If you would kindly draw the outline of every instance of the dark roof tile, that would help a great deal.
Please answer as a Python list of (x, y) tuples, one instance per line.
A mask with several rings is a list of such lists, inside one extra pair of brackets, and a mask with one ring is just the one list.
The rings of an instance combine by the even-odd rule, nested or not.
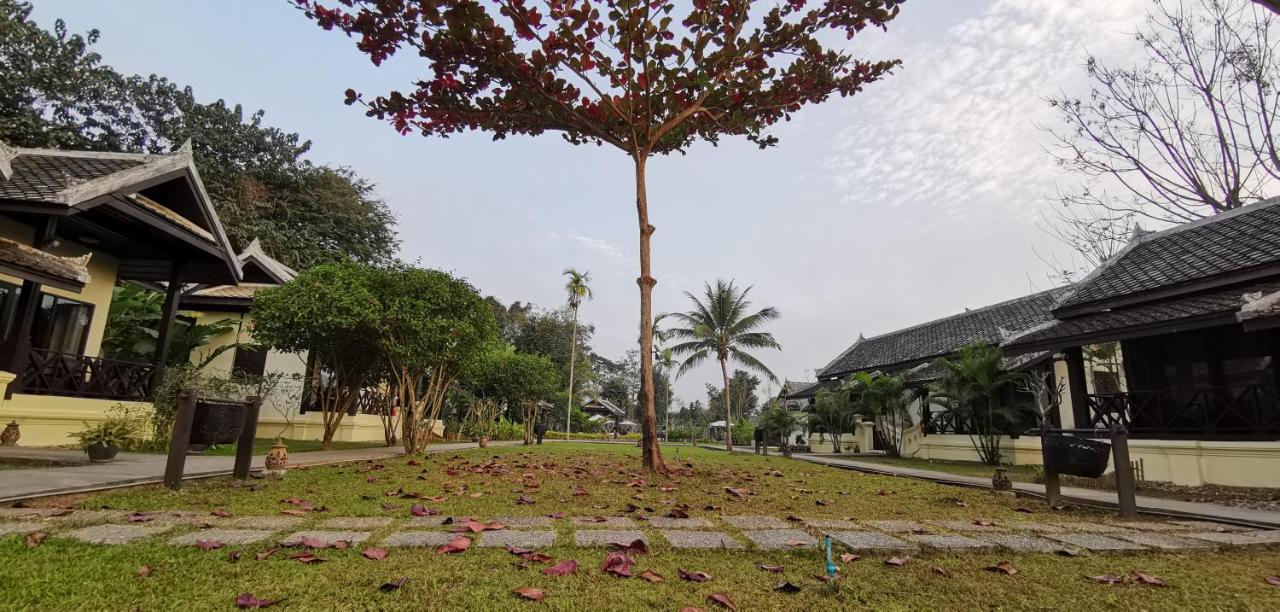
[(11, 160), (13, 175), (7, 180), (0, 178), (0, 198), (27, 201), (50, 201), (60, 192), (81, 182), (99, 178), (144, 164), (146, 160), (140, 155), (134, 158), (125, 158), (22, 153)]

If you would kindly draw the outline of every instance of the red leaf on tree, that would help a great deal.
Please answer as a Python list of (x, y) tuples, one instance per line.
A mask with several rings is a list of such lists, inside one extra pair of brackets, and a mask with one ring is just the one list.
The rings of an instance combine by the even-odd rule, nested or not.
[(388, 553), (386, 549), (374, 547), (368, 547), (361, 554), (368, 559), (373, 560), (381, 560), (387, 557)]
[(561, 562), (551, 567), (545, 569), (544, 573), (548, 575), (562, 576), (575, 573), (578, 567), (578, 561), (570, 559)]
[(513, 593), (525, 599), (533, 601), (541, 601), (545, 596), (545, 592), (540, 589), (532, 587), (523, 587), (514, 589)]
[(242, 593), (237, 596), (235, 604), (240, 609), (252, 609), (267, 608), (283, 600), (271, 600), (258, 598), (249, 593)]
[(631, 577), (631, 570), (634, 560), (628, 555), (621, 551), (614, 551), (607, 554), (603, 562), (602, 569), (604, 573), (613, 574), (622, 577)]
[(737, 609), (735, 604), (727, 593), (714, 593), (708, 596), (709, 600), (730, 610), (736, 612)]
[(437, 548), (436, 552), (439, 554), (447, 554), (463, 552), (468, 549), (472, 542), (471, 539), (464, 536), (456, 536), (445, 544)]

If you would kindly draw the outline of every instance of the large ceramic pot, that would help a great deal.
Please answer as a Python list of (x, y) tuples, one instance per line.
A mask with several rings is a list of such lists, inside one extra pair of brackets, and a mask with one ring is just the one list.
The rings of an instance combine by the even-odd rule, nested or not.
[(265, 459), (265, 467), (268, 472), (281, 472), (288, 466), (288, 454), (287, 447), (279, 437), (269, 450)]
[(1109, 464), (1110, 444), (1096, 440), (1061, 434), (1047, 434), (1042, 440), (1045, 469), (1062, 474), (1093, 478), (1101, 477)]
[(114, 460), (119, 451), (119, 447), (96, 442), (84, 448), (92, 463), (104, 463)]
[(478, 442), (478, 446), (481, 448), (487, 448), (489, 443), (489, 436), (480, 436)]
[(209, 445), (234, 443), (240, 435), (247, 406), (240, 402), (212, 402), (202, 401), (196, 407), (190, 440), (190, 444)]

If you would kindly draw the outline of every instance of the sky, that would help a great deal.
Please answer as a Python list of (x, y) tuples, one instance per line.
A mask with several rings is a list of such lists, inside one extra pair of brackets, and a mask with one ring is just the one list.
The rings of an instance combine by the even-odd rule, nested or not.
[[(783, 317), (769, 327), (783, 349), (757, 354), (780, 379), (807, 380), (855, 340), (1049, 288), (1047, 259), (1066, 254), (1042, 229), (1051, 194), (1076, 180), (1055, 169), (1045, 128), (1057, 124), (1045, 98), (1088, 93), (1082, 59), (1089, 52), (1113, 63), (1134, 63), (1140, 55), (1131, 34), (1141, 25), (1146, 0), (909, 0), (885, 33), (872, 32), (841, 43), (866, 59), (900, 58), (904, 66), (856, 96), (808, 108), (774, 131), (782, 144), (764, 152), (744, 140), (696, 146), (688, 154), (655, 159), (648, 168), (656, 311), (687, 310), (689, 293), (721, 277), (749, 287), (755, 305), (778, 307)], [(402, 259), (464, 275), (483, 293), (553, 308), (564, 302), (562, 270), (570, 266), (591, 271), (595, 298), (582, 306), (582, 320), (595, 326), (594, 349), (612, 359), (635, 347), (638, 327), (638, 235), (630, 160), (614, 149), (569, 145), (556, 136), (515, 137), (496, 143), (480, 132), (443, 139), (406, 136), (342, 103), (347, 87), (376, 94), (408, 86), (425, 66), (409, 56), (377, 69), (344, 36), (319, 29), (284, 0), (158, 1), (35, 0), (34, 18), (47, 28), (60, 16), (74, 33), (97, 27), (104, 61), (125, 73), (158, 74), (191, 86), (201, 101), (223, 100), (266, 111), (266, 123), (310, 138), (313, 162), (350, 167), (373, 182), (398, 219)], [(720, 382), (718, 367), (708, 364), (691, 371), (675, 383), (678, 400), (705, 399), (704, 384)]]

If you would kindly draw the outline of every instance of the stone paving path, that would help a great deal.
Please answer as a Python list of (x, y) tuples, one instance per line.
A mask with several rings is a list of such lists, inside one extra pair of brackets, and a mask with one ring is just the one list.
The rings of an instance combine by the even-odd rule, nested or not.
[[(821, 537), (829, 534), (838, 549), (861, 553), (1008, 551), (1051, 554), (1066, 550), (1117, 553), (1169, 551), (1193, 552), (1238, 547), (1280, 547), (1280, 530), (1252, 530), (1204, 521), (1074, 522), (987, 521), (983, 519), (922, 521), (880, 520), (861, 521), (792, 517), (791, 521), (768, 516), (725, 516), (642, 520), (625, 517), (576, 517), (556, 520), (546, 517), (494, 517), (507, 528), (466, 534), (482, 547), (546, 548), (560, 543), (594, 548), (641, 539), (648, 544), (688, 549), (726, 549), (805, 550), (821, 547)], [(0, 508), (0, 537), (19, 536), (38, 531), (91, 544), (118, 545), (160, 538), (177, 547), (212, 541), (239, 546), (272, 540), (288, 547), (314, 541), (324, 546), (369, 544), (390, 547), (439, 547), (458, 535), (449, 528), (466, 520), (372, 517), (215, 516), (192, 512), (150, 512), (144, 522), (130, 522), (129, 514), (121, 511)]]

